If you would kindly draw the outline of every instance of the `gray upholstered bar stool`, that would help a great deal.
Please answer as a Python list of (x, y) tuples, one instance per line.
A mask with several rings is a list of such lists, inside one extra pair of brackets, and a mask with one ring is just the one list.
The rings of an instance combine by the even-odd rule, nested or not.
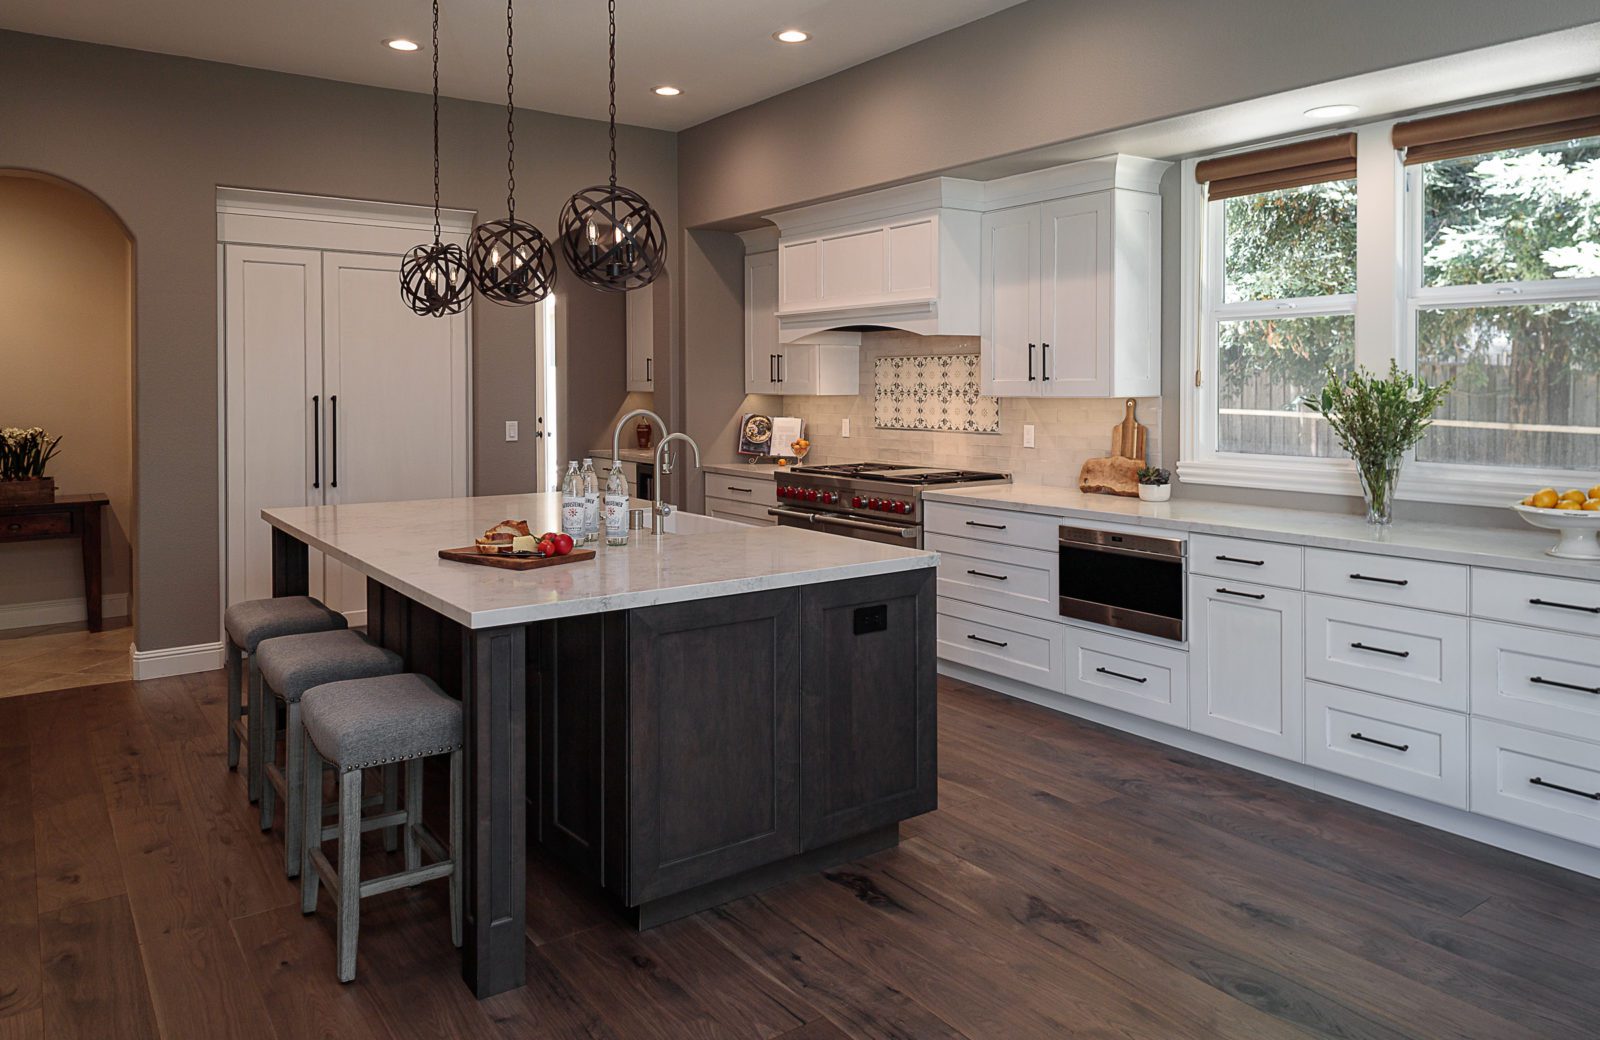
[[(315, 913), (319, 880), (327, 884), (337, 906), (336, 929), (338, 977), (342, 983), (354, 980), (360, 899), (442, 877), (449, 877), (452, 941), (459, 948), (464, 930), (460, 856), (463, 845), (463, 719), (459, 703), (445, 695), (433, 681), (415, 673), (331, 683), (311, 690), (303, 697), (300, 718), (306, 735), (304, 825), (307, 837), (301, 874), (302, 913)], [(360, 833), (387, 824), (392, 813), (362, 820), (362, 769), (405, 762), (406, 790), (403, 818), (405, 870), (364, 881), (360, 877)], [(450, 756), (449, 848), (445, 848), (422, 822), (422, 759), (443, 753)], [(324, 762), (333, 766), (339, 774), (338, 826), (322, 827), (320, 799)], [(339, 869), (335, 870), (321, 850), (322, 841), (337, 836)], [(433, 862), (422, 865), (421, 852), (426, 851)]]
[[(356, 631), (343, 629), (268, 639), (259, 644), (255, 656), (261, 676), (261, 756), (266, 778), (259, 805), (261, 830), (272, 829), (275, 794), (283, 796), (285, 821), (285, 867), (288, 877), (298, 876), (302, 855), (303, 744), (300, 721), (302, 695), (314, 687), (345, 680), (391, 675), (404, 671), (403, 659), (396, 653), (375, 644)], [(277, 707), (280, 700), (287, 706), (284, 765), (278, 766), (276, 745)], [(393, 810), (397, 793), (395, 781), (396, 768), (385, 768), (385, 806)], [(397, 845), (393, 831), (386, 843), (391, 850)]]
[(243, 660), (249, 658), (248, 696), (252, 705), (258, 701), (260, 676), (255, 657), (258, 646), (264, 640), (282, 636), (343, 629), (347, 626), (345, 617), (310, 596), (288, 596), (239, 602), (227, 608), (224, 619), (228, 689), (228, 768), (237, 770), (241, 743), (248, 748), (247, 785), (250, 802), (256, 803), (261, 795), (264, 773), (261, 767), (260, 740), (256, 725), (261, 713), (246, 707), (243, 677)]

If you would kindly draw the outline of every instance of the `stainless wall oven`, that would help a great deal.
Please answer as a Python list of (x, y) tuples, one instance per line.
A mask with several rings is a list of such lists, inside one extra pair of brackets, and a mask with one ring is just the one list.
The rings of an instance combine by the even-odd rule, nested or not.
[(1181, 642), (1185, 637), (1184, 614), (1186, 541), (1182, 538), (1067, 526), (1059, 527), (1059, 615)]

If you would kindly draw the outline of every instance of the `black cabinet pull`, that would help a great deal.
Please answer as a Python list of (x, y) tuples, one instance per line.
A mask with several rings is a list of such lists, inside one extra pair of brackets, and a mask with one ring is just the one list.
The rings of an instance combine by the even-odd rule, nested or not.
[(1035, 343), (1028, 343), (1028, 381), (1034, 381), (1035, 377), (1034, 372), (1034, 357)]
[(1005, 530), (1008, 525), (1000, 524), (995, 524), (973, 521), (970, 520), (965, 522), (967, 526), (977, 527), (995, 530)]
[(1255, 600), (1263, 600), (1266, 598), (1265, 594), (1258, 594), (1233, 590), (1223, 587), (1217, 587), (1216, 592), (1220, 594), (1248, 598)]
[(1142, 684), (1147, 683), (1147, 677), (1140, 677), (1129, 675), (1104, 668), (1105, 667), (1097, 667), (1095, 672)]
[(1008, 642), (997, 641), (989, 639), (973, 634), (968, 634), (967, 638), (972, 641), (976, 641), (990, 645), (1003, 648), (1008, 646)]
[(1410, 651), (1394, 650), (1380, 647), (1372, 646), (1359, 642), (1350, 642), (1350, 647), (1354, 649), (1386, 655), (1401, 658), (1409, 658)]
[(331, 403), (331, 474), (330, 487), (336, 489), (338, 485), (338, 461), (339, 457), (338, 446), (338, 395), (332, 395), (330, 399)]
[(1041, 348), (1041, 379), (1047, 382), (1051, 378), (1048, 352), (1051, 346), (1047, 343), (1042, 343)]
[(1409, 579), (1393, 579), (1373, 576), (1369, 576), (1358, 573), (1350, 573), (1349, 578), (1353, 580), (1372, 582), (1404, 587), (1409, 584)]
[(1264, 566), (1265, 560), (1253, 560), (1233, 557), (1226, 555), (1218, 555), (1214, 558), (1219, 561), (1249, 565), (1254, 566)]
[(1382, 746), (1402, 752), (1409, 752), (1409, 744), (1397, 744), (1385, 741), (1380, 739), (1368, 737), (1359, 732), (1351, 733), (1351, 739)]
[(312, 488), (320, 488), (320, 395), (313, 395), (311, 400), (313, 412), (313, 477)]
[(1532, 683), (1596, 695), (1600, 695), (1600, 687), (1589, 687), (1553, 680), (1549, 680), (1539, 676), (1535, 676), (1528, 679)]
[(1008, 576), (994, 574), (973, 569), (968, 569), (967, 572), (969, 575), (973, 575), (1000, 581), (1008, 580)]
[(646, 357), (646, 381), (653, 381), (653, 357)]
[(776, 366), (777, 354), (769, 354), (769, 382), (774, 383), (778, 382), (778, 378)]
[(785, 367), (786, 355), (783, 353), (778, 353), (777, 358), (778, 383), (786, 382)]
[(1594, 800), (1600, 802), (1600, 792), (1587, 792), (1558, 784), (1545, 781), (1539, 777), (1534, 777), (1529, 779), (1531, 784), (1540, 786)]
[(753, 489), (733, 486), (727, 486), (727, 491), (750, 494), (753, 493)]
[(1600, 614), (1600, 606), (1585, 606), (1545, 600), (1540, 598), (1532, 598), (1527, 601), (1532, 605), (1545, 606), (1555, 608)]

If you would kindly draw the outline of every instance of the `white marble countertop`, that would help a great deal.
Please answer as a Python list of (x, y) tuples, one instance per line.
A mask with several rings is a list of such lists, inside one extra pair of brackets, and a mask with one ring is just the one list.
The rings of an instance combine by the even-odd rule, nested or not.
[(1254, 506), (1184, 498), (1158, 504), (1114, 496), (1085, 494), (1074, 489), (1032, 484), (1010, 484), (924, 492), (923, 500), (996, 507), (1069, 519), (1093, 520), (1241, 537), (1573, 577), (1600, 579), (1600, 563), (1560, 559), (1545, 554), (1555, 543), (1555, 533), (1531, 529), (1493, 528), (1399, 520), (1385, 527), (1370, 526), (1362, 516), (1315, 511)]
[(779, 466), (775, 464), (754, 464), (743, 461), (729, 463), (708, 463), (702, 466), (703, 471), (732, 476), (744, 476), (759, 479), (773, 479), (778, 472), (793, 468), (789, 466)]
[(471, 545), (488, 528), (503, 519), (526, 519), (534, 530), (559, 529), (559, 494), (538, 494), (262, 510), (262, 519), (335, 559), (470, 628), (484, 628), (912, 570), (936, 565), (938, 554), (784, 527), (754, 527), (680, 512), (671, 518), (684, 533), (631, 532), (627, 547), (598, 546), (595, 560), (523, 572), (438, 559), (438, 549)]

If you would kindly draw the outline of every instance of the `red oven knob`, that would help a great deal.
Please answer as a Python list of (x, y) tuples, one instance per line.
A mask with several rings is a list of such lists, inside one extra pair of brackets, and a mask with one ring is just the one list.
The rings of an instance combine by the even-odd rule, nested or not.
[(896, 512), (900, 514), (909, 514), (911, 510), (910, 502), (901, 501), (896, 503)]
[(864, 499), (860, 496), (853, 496), (852, 503), (853, 508), (859, 509), (864, 506)]
[(867, 507), (872, 510), (879, 510), (881, 507), (881, 501), (876, 498), (870, 498), (867, 503)]
[(823, 497), (823, 502), (826, 504), (836, 504), (839, 498), (838, 494), (834, 492), (826, 492)]
[(807, 500), (814, 502), (819, 499), (819, 492), (815, 489), (807, 489), (806, 496)]
[(777, 490), (778, 495), (785, 498), (792, 497), (794, 488), (786, 485), (780, 485)]

